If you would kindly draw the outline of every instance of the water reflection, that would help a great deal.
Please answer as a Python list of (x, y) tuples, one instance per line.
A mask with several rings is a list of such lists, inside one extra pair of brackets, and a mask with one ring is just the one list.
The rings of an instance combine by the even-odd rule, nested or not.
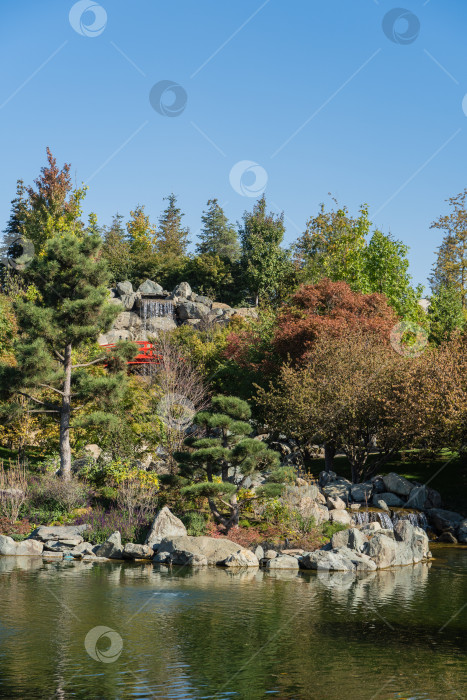
[[(397, 697), (450, 698), (450, 686), (461, 696), (466, 689), (462, 663), (465, 651), (466, 611), (466, 551), (452, 549), (438, 562), (352, 576), (347, 572), (313, 572), (169, 568), (142, 564), (75, 562), (44, 563), (40, 557), (0, 557), (0, 697), (21, 698), (53, 697), (68, 698), (189, 698), (216, 697), (263, 698), (269, 694), (282, 698), (366, 698), (393, 699)], [(86, 635), (98, 625), (114, 630), (123, 640), (122, 653), (114, 663), (100, 663), (88, 655), (84, 646)]]

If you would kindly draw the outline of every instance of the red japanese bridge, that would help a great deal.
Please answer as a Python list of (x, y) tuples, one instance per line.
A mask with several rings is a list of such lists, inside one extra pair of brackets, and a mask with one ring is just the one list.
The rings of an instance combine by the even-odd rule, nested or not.
[[(145, 341), (132, 341), (139, 346), (140, 349), (138, 353), (132, 360), (127, 363), (129, 365), (160, 365), (162, 358), (162, 354), (158, 353), (151, 342)], [(100, 346), (108, 351), (115, 347), (115, 344), (108, 344)]]

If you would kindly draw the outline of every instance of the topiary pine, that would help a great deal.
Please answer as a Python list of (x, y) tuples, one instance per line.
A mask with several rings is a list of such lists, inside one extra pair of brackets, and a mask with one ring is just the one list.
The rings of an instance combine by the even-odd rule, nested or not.
[(188, 450), (174, 454), (179, 465), (180, 483), (190, 483), (182, 488), (182, 494), (194, 497), (206, 497), (215, 521), (227, 531), (238, 524), (241, 509), (248, 501), (258, 497), (258, 493), (247, 498), (242, 498), (239, 492), (244, 489), (248, 478), (263, 472), (277, 469), (280, 461), (279, 454), (271, 449), (262, 441), (249, 437), (252, 432), (252, 427), (249, 421), (251, 417), (251, 410), (247, 402), (232, 396), (216, 396), (212, 400), (209, 410), (199, 412), (194, 418), (194, 423), (202, 430), (202, 436), (190, 437), (185, 440)]

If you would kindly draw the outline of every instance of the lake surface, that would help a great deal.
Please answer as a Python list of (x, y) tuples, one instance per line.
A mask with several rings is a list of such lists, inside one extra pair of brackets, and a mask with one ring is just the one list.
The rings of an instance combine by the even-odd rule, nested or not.
[(466, 659), (467, 643), (467, 548), (436, 548), (435, 563), (373, 573), (358, 579), (344, 574), (282, 573), (274, 575), (255, 570), (235, 574), (222, 569), (169, 569), (145, 564), (62, 562), (46, 564), (40, 558), (0, 557), (0, 698), (106, 698), (189, 698), (262, 698), (334, 700), (429, 700), (467, 697)]

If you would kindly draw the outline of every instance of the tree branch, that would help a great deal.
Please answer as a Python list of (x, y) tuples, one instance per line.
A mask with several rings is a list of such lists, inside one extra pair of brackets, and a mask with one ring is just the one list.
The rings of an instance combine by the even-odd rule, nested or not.
[(59, 408), (53, 404), (51, 404), (47, 402), (42, 401), (24, 392), (19, 391), (18, 393), (23, 396), (41, 405), (50, 407), (54, 411), (60, 410), (59, 409)]
[(64, 394), (64, 392), (58, 389), (45, 384), (39, 384), (39, 386), (49, 389), (58, 393), (63, 396)]
[(64, 360), (64, 358), (58, 351), (54, 349), (53, 351), (56, 356), (63, 362)]
[(87, 367), (98, 363), (103, 361), (106, 357), (106, 355), (101, 356), (101, 357), (87, 363), (83, 363), (74, 365), (72, 365), (72, 369), (80, 368), (83, 367)]

